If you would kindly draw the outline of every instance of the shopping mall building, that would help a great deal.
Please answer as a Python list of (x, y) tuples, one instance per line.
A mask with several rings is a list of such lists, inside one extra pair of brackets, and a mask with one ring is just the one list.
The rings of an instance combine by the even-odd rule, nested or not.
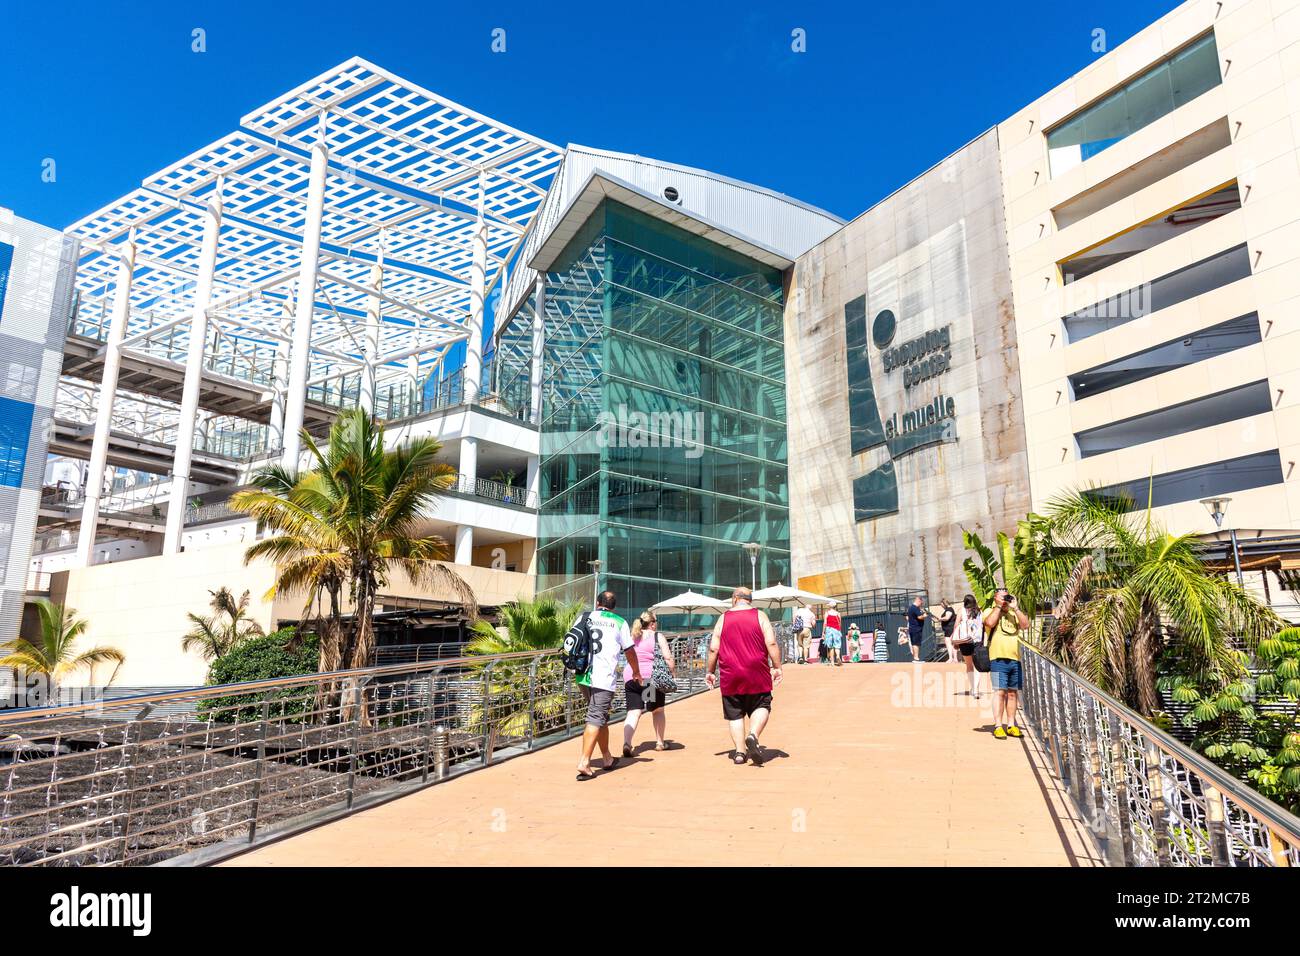
[[(237, 128), (67, 230), (68, 337), (43, 346), (63, 356), (50, 425), (4, 429), (20, 516), (10, 548), (8, 586), (26, 572), (26, 591), (65, 600), (129, 655), (119, 685), (175, 685), (202, 679), (203, 663), (178, 651), (187, 611), (202, 611), (210, 588), (250, 589), (263, 626), (299, 617), (302, 597), (263, 598), (276, 569), (242, 560), (258, 529), (223, 503), (265, 463), (303, 464), (300, 430), (322, 435), (339, 408), (360, 405), (387, 421), (391, 439), (432, 434), (461, 477), (428, 520), (485, 606), (542, 593), (586, 597), (598, 579), (634, 611), (687, 588), (722, 595), (737, 584), (790, 582), (833, 595), (901, 585), (956, 599), (964, 592), (962, 528), (990, 537), (1070, 488), (1128, 491), (1174, 530), (1239, 535), (1242, 562), (1275, 602), (1294, 602), (1300, 547), (1300, 61), (1300, 3), (1190, 0), (848, 222), (769, 189), (669, 162), (573, 145), (561, 148), (464, 108), (360, 59), (347, 62), (243, 117)], [(437, 605), (444, 597), (394, 581), (380, 601), (388, 609)], [(1202, 500), (1230, 498), (1220, 531)], [(12, 634), (18, 605), (6, 593), (0, 623)]]

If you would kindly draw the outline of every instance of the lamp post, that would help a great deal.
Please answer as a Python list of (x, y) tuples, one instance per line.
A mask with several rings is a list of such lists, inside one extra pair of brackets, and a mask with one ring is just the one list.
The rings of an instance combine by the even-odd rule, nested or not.
[[(1220, 496), (1202, 499), (1201, 503), (1206, 507), (1214, 521), (1217, 528), (1222, 529), (1227, 507), (1231, 497)], [(1239, 586), (1244, 588), (1244, 580), (1240, 563), (1237, 533), (1235, 528), (1230, 526), (1229, 530), (1235, 569)]]
[(599, 574), (603, 564), (602, 560), (597, 559), (587, 562), (592, 569), (593, 579), (593, 595), (592, 608), (595, 609), (596, 605), (596, 600), (599, 593)]
[(751, 563), (751, 591), (756, 589), (756, 563), (758, 554), (761, 549), (761, 544), (754, 542), (750, 542), (742, 546), (749, 555)]

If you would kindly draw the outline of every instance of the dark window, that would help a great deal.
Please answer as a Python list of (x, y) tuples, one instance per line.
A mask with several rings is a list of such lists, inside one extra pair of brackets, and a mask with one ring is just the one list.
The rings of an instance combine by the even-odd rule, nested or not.
[(1077, 433), (1076, 437), (1081, 457), (1085, 458), (1245, 418), (1270, 411), (1271, 405), (1268, 382), (1263, 380), (1256, 382)]
[(1063, 318), (1069, 342), (1076, 342), (1242, 279), (1251, 274), (1247, 246), (1242, 244), (1111, 297), (1106, 298)]
[(1190, 334), (1076, 374), (1068, 377), (1076, 400), (1092, 396), (1175, 369), (1210, 359), (1261, 341), (1258, 314), (1252, 313)]
[(1090, 491), (1090, 495), (1100, 498), (1113, 497), (1127, 502), (1131, 510), (1147, 507), (1149, 486), (1152, 507), (1158, 507), (1283, 483), (1283, 476), (1279, 451), (1261, 453), (1157, 475), (1152, 479), (1142, 478)]

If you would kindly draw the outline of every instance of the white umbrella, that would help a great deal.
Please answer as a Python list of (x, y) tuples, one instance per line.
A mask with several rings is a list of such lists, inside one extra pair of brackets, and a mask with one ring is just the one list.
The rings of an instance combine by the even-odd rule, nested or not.
[(753, 606), (782, 609), (789, 604), (810, 605), (836, 605), (838, 601), (832, 598), (782, 584), (753, 591)]
[(730, 608), (730, 603), (689, 590), (658, 603), (647, 609), (656, 614), (682, 614), (705, 613), (720, 613)]

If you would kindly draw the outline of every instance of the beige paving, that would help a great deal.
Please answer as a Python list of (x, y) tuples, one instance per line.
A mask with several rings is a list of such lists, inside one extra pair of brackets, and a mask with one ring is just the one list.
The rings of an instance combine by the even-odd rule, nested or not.
[(991, 713), (968, 698), (955, 665), (859, 665), (836, 669), (814, 665), (787, 668), (763, 742), (769, 758), (763, 767), (734, 767), (717, 691), (676, 703), (667, 708), (668, 736), (677, 746), (659, 754), (650, 749), (648, 720), (637, 733), (638, 756), (584, 784), (573, 779), (578, 743), (568, 742), (478, 771), (243, 855), (226, 864), (248, 866), (341, 865), (560, 865), (588, 863), (594, 858), (685, 865), (1095, 865), (1091, 846), (1051, 778), (1033, 741), (996, 740), (989, 732)]

